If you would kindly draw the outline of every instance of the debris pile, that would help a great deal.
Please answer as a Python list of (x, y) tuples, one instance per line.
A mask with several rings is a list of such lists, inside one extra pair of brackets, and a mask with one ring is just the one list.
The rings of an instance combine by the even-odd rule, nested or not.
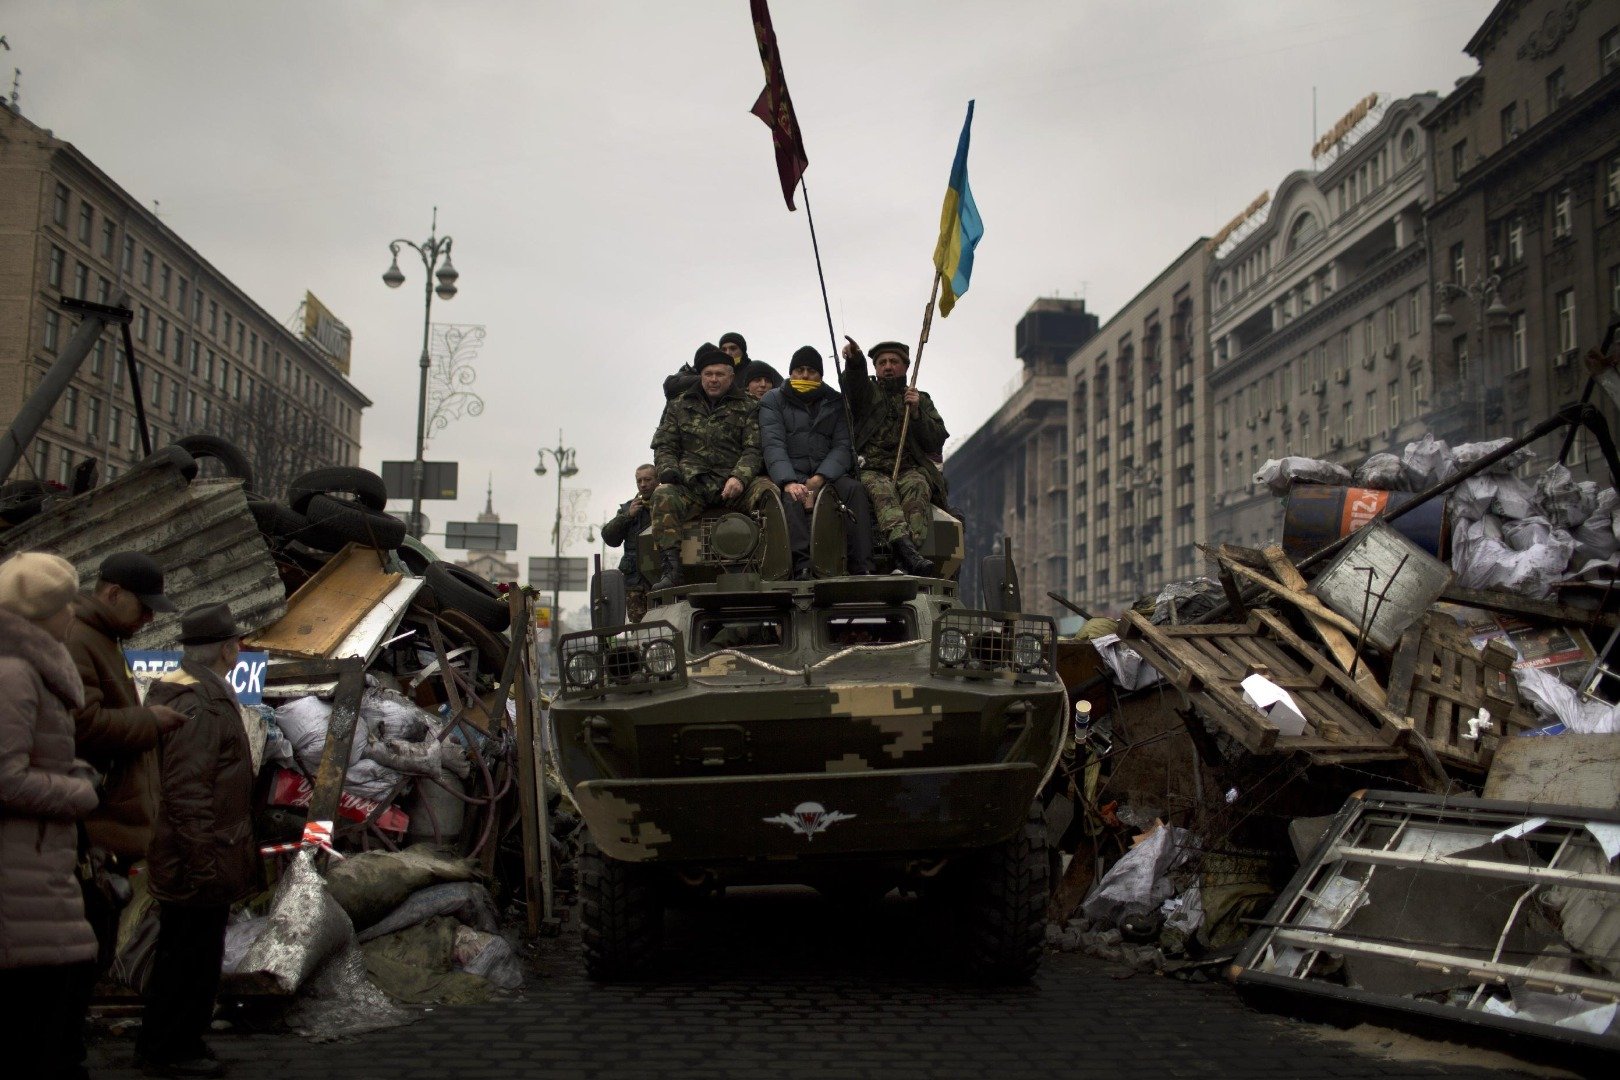
[(1615, 488), (1575, 479), (1561, 462), (1529, 473), (1529, 442), (1578, 423), (1593, 432), (1614, 477), (1620, 470), (1601, 415), (1578, 404), (1521, 439), (1448, 446), (1431, 435), (1351, 467), (1297, 456), (1265, 462), (1254, 481), (1285, 501), (1283, 536), (1265, 547), (1207, 546), (1211, 577), (1170, 584), (1113, 620), (1093, 618), (1060, 646), (1059, 667), (1076, 707), (1075, 725), (1053, 784), (1074, 812), (1059, 841), (1064, 867), (1049, 908), (1048, 944), (1183, 978), (1224, 976), (1288, 1002), (1303, 994), (1475, 1024), (1601, 1050), (1620, 1050), (1620, 866), (1620, 682), (1612, 670), (1620, 637), (1620, 535)]

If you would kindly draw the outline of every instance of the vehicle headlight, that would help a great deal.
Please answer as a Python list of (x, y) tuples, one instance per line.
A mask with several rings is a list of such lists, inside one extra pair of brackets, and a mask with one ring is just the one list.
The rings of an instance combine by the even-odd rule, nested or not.
[(601, 662), (595, 652), (587, 650), (573, 653), (568, 658), (565, 664), (565, 674), (570, 685), (575, 687), (586, 688), (595, 686), (601, 677)]
[(954, 628), (947, 628), (940, 633), (938, 645), (938, 655), (941, 662), (950, 665), (962, 664), (968, 656), (968, 638), (962, 631)]
[(1046, 659), (1045, 644), (1039, 636), (1029, 633), (1020, 633), (1015, 637), (1013, 654), (1015, 666), (1021, 670), (1031, 670), (1044, 668)]
[(658, 678), (667, 678), (675, 674), (678, 664), (678, 654), (673, 642), (666, 638), (660, 638), (649, 642), (643, 649), (641, 655), (642, 663), (650, 674)]

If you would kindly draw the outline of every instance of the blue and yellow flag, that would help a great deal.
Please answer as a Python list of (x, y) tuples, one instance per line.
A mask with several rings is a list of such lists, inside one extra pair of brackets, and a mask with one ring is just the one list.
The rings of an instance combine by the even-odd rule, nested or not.
[(942, 294), (938, 303), (941, 317), (949, 316), (956, 300), (968, 290), (972, 270), (974, 249), (983, 235), (983, 225), (969, 186), (967, 171), (967, 160), (974, 103), (970, 100), (952, 168), (948, 188), (942, 205), (940, 234), (934, 255), (934, 265), (942, 277)]

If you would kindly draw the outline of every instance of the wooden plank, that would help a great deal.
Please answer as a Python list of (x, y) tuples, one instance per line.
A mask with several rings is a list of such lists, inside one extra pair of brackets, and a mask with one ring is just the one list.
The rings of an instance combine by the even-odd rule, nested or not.
[(1501, 613), (1517, 615), (1536, 623), (1550, 622), (1572, 624), (1584, 627), (1620, 627), (1620, 612), (1587, 610), (1546, 600), (1534, 599), (1504, 592), (1466, 589), (1452, 584), (1441, 595), (1442, 600)]
[(1229, 609), (1241, 617), (1247, 614), (1247, 609), (1245, 605), (1239, 588), (1229, 567), (1236, 565), (1223, 562), (1219, 564), (1218, 579), (1222, 587)]
[(1359, 629), (1354, 623), (1328, 608), (1315, 597), (1308, 593), (1298, 593), (1262, 574), (1239, 564), (1227, 562), (1222, 565), (1236, 575), (1295, 605), (1308, 614), (1313, 615), (1348, 633), (1359, 634)]
[(320, 764), (315, 777), (306, 822), (322, 822), (329, 828), (335, 823), (365, 686), (363, 661), (356, 657), (338, 662), (339, 674)]
[[(1356, 649), (1352, 639), (1342, 630), (1307, 610), (1307, 618), (1340, 667), (1349, 672), (1353, 671), (1356, 681), (1371, 698), (1383, 704), (1386, 700), (1386, 693), (1370, 670), (1363, 664), (1358, 664)], [(1295, 592), (1306, 593), (1309, 585), (1279, 545), (1269, 545), (1262, 550), (1267, 563), (1278, 581)]]
[(1386, 701), (1392, 711), (1409, 716), (1415, 676), (1423, 647), (1424, 623), (1406, 630), (1394, 654)]
[[(532, 688), (526, 668), (528, 653), (526, 631), (532, 624), (529, 613), (527, 596), (520, 587), (508, 591), (512, 626), (525, 632), (516, 634), (509, 653), (508, 669), (515, 679), (516, 730), (518, 769), (527, 927), (531, 937), (539, 934), (545, 906), (545, 874), (541, 861), (542, 849), (549, 850), (549, 838), (541, 832), (541, 800), (537, 748), (534, 729)], [(505, 705), (500, 701), (500, 712), (504, 717)]]
[(400, 582), (405, 575), (383, 571), (377, 551), (351, 543), (326, 563), (288, 599), (286, 613), (278, 620), (245, 641), (252, 648), (314, 658), (330, 656), (357, 626)]
[(1620, 734), (1567, 734), (1551, 738), (1515, 738), (1502, 740), (1495, 753), (1484, 788), (1484, 799), (1620, 810)]

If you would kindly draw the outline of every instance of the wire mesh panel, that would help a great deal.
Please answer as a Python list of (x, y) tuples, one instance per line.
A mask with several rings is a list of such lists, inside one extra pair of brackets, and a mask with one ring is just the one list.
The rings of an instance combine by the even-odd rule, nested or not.
[(655, 621), (609, 632), (587, 631), (565, 636), (560, 641), (561, 655), (562, 689), (565, 696), (592, 696), (604, 693), (678, 689), (686, 686), (686, 667), (683, 641), (673, 626), (666, 621)]
[(982, 611), (954, 610), (943, 615), (934, 625), (931, 668), (932, 672), (983, 678), (1018, 675), (1054, 678), (1056, 633), (1054, 620), (1044, 616), (1023, 615), (1011, 617)]

